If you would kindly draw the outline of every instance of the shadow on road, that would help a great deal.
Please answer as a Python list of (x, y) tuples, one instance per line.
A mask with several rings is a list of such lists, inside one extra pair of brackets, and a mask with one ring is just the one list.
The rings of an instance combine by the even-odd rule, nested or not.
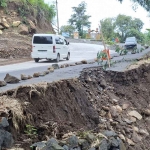
[(67, 60), (61, 60), (58, 62), (55, 61), (57, 60), (41, 60), (37, 63), (54, 63), (65, 62)]

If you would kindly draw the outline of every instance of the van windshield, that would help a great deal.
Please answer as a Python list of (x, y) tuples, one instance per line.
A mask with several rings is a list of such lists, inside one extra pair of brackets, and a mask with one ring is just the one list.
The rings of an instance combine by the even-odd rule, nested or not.
[(135, 40), (135, 38), (128, 38), (127, 37), (126, 42), (134, 42)]
[(33, 43), (36, 44), (53, 44), (53, 41), (51, 36), (34, 36)]

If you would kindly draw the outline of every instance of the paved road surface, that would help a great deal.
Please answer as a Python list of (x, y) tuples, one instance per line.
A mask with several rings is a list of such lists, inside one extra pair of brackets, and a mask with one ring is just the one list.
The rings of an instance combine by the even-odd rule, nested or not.
[[(70, 45), (71, 57), (69, 61), (63, 60), (59, 62), (59, 64), (70, 63), (74, 63), (78, 61), (80, 61), (84, 59), (89, 60), (95, 60), (93, 59), (97, 57), (96, 56), (98, 51), (103, 49), (103, 46), (101, 45), (88, 44), (80, 43), (71, 43)], [(27, 70), (31, 69), (35, 70), (36, 69), (40, 71), (39, 68), (44, 67), (50, 66), (51, 65), (56, 62), (53, 61), (49, 62), (51, 61), (40, 60), (39, 63), (36, 63), (33, 61), (26, 62), (17, 64), (2, 66), (0, 66), (0, 73), (8, 73), (21, 70)], [(118, 55), (113, 49), (111, 52), (110, 50), (111, 56), (118, 56)], [(0, 78), (1, 80), (1, 76)]]
[[(21, 81), (20, 83), (16, 84), (8, 84), (7, 86), (3, 87), (0, 88), (0, 92), (15, 88), (21, 85), (25, 85), (32, 84), (40, 82), (45, 82), (43, 81), (49, 82), (56, 81), (62, 79), (66, 79), (76, 77), (78, 77), (83, 68), (97, 66), (99, 65), (96, 63), (92, 64), (90, 64), (75, 66), (66, 68), (58, 69), (60, 70), (55, 70), (55, 72), (47, 75), (43, 77), (35, 78), (25, 81)], [(1, 66), (0, 69), (0, 80), (3, 80), (7, 72), (19, 78), (20, 78), (20, 74), (32, 75), (33, 73), (37, 72), (41, 72), (47, 70), (47, 67), (51, 65), (52, 64), (51, 62), (47, 62), (35, 63), (32, 61), (30, 62), (17, 64), (13, 65)], [(88, 47), (82, 52), (80, 52), (80, 45), (78, 48), (76, 45), (72, 44), (71, 51), (72, 54), (74, 54), (69, 62), (70, 63), (78, 61), (85, 59), (94, 59), (97, 52), (101, 47), (99, 45), (95, 45), (95, 46), (87, 44), (83, 46)], [(114, 61), (118, 61), (123, 59), (130, 60), (134, 59), (139, 58), (148, 52), (150, 52), (150, 49), (147, 49), (141, 53), (123, 56), (115, 57), (113, 59)], [(128, 62), (124, 62), (122, 63), (116, 64), (115, 67), (112, 67), (109, 69), (114, 70), (121, 71), (130, 63)], [(58, 64), (60, 64), (68, 62), (69, 61), (63, 61)], [(77, 49), (73, 49), (73, 47), (77, 47)], [(113, 51), (111, 52), (115, 55), (117, 53), (113, 53)], [(79, 51), (79, 54), (76, 52)], [(82, 44), (81, 44), (82, 46), (84, 45)]]

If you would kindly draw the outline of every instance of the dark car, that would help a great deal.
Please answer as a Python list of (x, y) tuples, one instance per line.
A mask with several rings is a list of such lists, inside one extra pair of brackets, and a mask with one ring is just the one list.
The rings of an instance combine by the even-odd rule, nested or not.
[(125, 46), (126, 49), (135, 48), (133, 47), (137, 48), (137, 41), (135, 37), (128, 37), (127, 39), (126, 37)]

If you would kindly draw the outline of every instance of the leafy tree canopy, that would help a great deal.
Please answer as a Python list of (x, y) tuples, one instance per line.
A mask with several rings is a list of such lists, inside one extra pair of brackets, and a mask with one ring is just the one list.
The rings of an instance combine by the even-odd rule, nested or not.
[(74, 32), (75, 28), (73, 26), (69, 25), (63, 25), (65, 26), (61, 26), (60, 31), (60, 33), (64, 32), (68, 32), (70, 35)]
[(89, 28), (91, 24), (91, 21), (90, 23), (89, 19), (91, 16), (85, 14), (86, 12), (86, 4), (84, 1), (82, 2), (77, 6), (79, 7), (72, 7), (74, 13), (72, 14), (70, 19), (68, 20), (69, 24), (75, 27), (75, 29), (77, 29), (79, 33), (80, 36), (83, 36), (83, 29), (84, 27), (88, 27)]
[(143, 39), (146, 40), (142, 43), (149, 45), (150, 45), (150, 29), (147, 29), (147, 31), (149, 31), (144, 34), (145, 38)]
[[(134, 3), (138, 3), (140, 5), (148, 11), (150, 12), (150, 0), (132, 0)], [(119, 0), (117, 1), (123, 2), (123, 0)]]
[(20, 0), (23, 1), (27, 1), (25, 2), (29, 3), (35, 7), (36, 7), (43, 10), (45, 15), (46, 16), (48, 20), (52, 21), (52, 20), (55, 16), (56, 15), (55, 6), (54, 5), (50, 5), (44, 2), (44, 0)]
[(137, 30), (133, 28), (131, 29), (127, 32), (126, 37), (133, 37), (133, 36), (137, 38), (138, 42), (143, 43), (144, 39), (144, 34)]
[(123, 15), (119, 14), (121, 15), (119, 15), (115, 18), (107, 18), (105, 19), (100, 21), (101, 23), (101, 29), (103, 33), (105, 39), (110, 39), (110, 40), (116, 37), (119, 37), (121, 42), (125, 41), (125, 38), (129, 36), (135, 36), (141, 43), (143, 36), (142, 32), (141, 34), (141, 29), (142, 29), (144, 24), (143, 23), (140, 19), (136, 18), (133, 18), (129, 16)]
[(115, 31), (118, 32), (121, 38), (121, 41), (124, 41), (127, 36), (127, 32), (128, 34), (130, 31), (134, 31), (130, 29), (135, 29), (134, 32), (136, 29), (139, 33), (143, 27), (144, 23), (139, 19), (137, 18), (133, 19), (133, 18), (129, 16), (123, 15), (122, 16), (121, 14), (117, 16), (115, 23)]
[(105, 19), (100, 21), (101, 23), (101, 29), (105, 38), (108, 39), (113, 37), (114, 33), (114, 27), (115, 29), (114, 23), (114, 19), (112, 18), (107, 18)]
[[(56, 14), (55, 7), (54, 5), (50, 5), (44, 2), (44, 0), (18, 0), (17, 2), (22, 4), (23, 5), (17, 8), (16, 9), (18, 10), (22, 17), (24, 17), (29, 14), (29, 12), (31, 9), (34, 10), (34, 13), (39, 14), (41, 16), (42, 14), (45, 18), (46, 17), (47, 20), (52, 21), (53, 17), (54, 18)], [(10, 0), (0, 0), (0, 7), (2, 7), (6, 8), (9, 1), (10, 3)], [(11, 2), (15, 1), (16, 3), (16, 0), (11, 0)], [(39, 17), (38, 14), (37, 17)]]

